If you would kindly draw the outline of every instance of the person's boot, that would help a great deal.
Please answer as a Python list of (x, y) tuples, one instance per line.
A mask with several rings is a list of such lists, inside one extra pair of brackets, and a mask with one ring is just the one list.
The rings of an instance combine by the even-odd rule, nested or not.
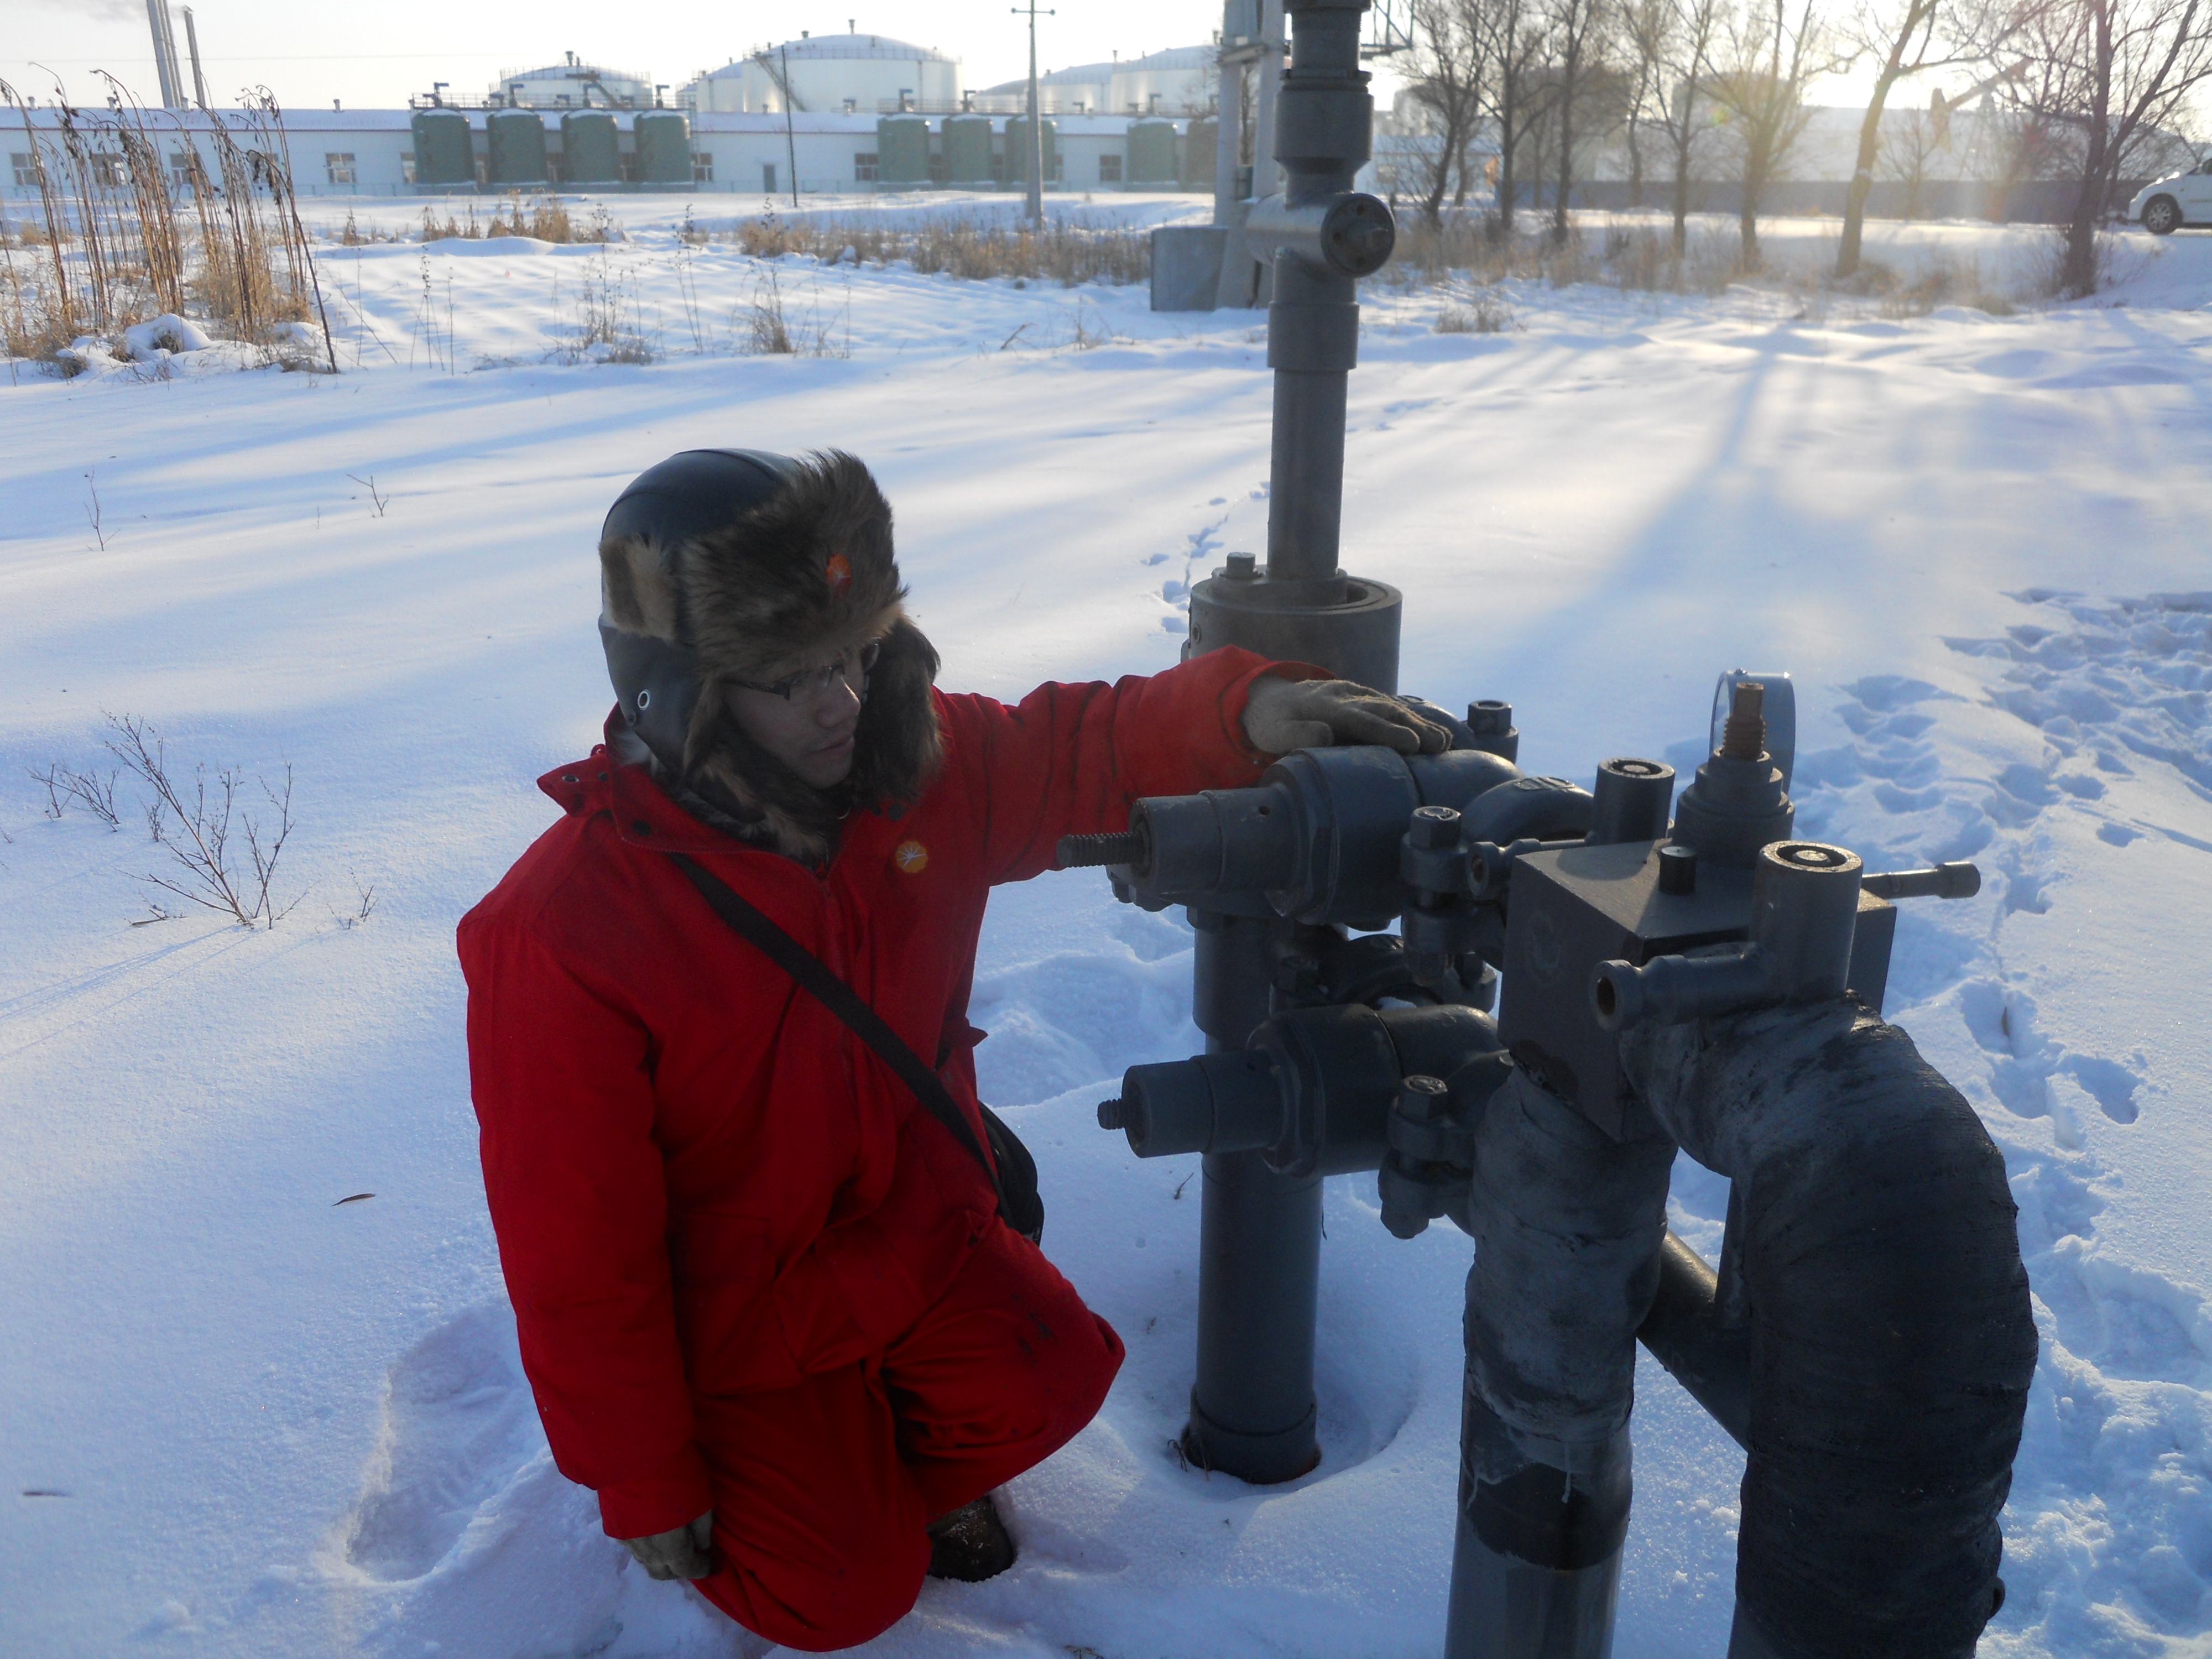
[(933, 1545), (928, 1577), (970, 1583), (988, 1580), (1006, 1570), (1016, 1559), (1017, 1551), (988, 1494), (945, 1514), (927, 1524), (927, 1531)]

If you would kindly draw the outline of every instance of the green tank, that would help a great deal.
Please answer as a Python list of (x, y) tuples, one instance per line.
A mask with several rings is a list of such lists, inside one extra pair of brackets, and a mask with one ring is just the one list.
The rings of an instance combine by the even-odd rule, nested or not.
[(486, 118), (489, 182), (495, 185), (542, 185), (550, 181), (545, 131), (542, 117), (532, 110), (504, 110), (491, 112)]
[(1175, 129), (1171, 120), (1154, 118), (1132, 122), (1127, 131), (1127, 163), (1123, 179), (1131, 185), (1171, 185), (1177, 181), (1178, 173)]
[(416, 182), (422, 185), (475, 185), (476, 175), (471, 135), (466, 116), (453, 110), (416, 111), (410, 123), (414, 147)]
[(616, 117), (605, 112), (572, 112), (562, 116), (562, 178), (565, 183), (615, 184), (621, 180), (619, 137)]
[(1216, 173), (1217, 122), (1212, 117), (1190, 119), (1183, 137), (1181, 177), (1184, 189), (1211, 191), (1214, 188)]
[(694, 178), (690, 124), (684, 113), (660, 111), (637, 114), (633, 127), (638, 183), (647, 185), (690, 185)]
[(966, 114), (945, 118), (941, 127), (943, 152), (947, 182), (957, 188), (988, 188), (993, 181), (992, 152), (993, 123), (988, 116)]
[(878, 181), (888, 185), (911, 186), (926, 185), (929, 180), (929, 134), (927, 120), (918, 115), (907, 114), (880, 118), (878, 125)]
[[(1005, 129), (1006, 181), (1009, 185), (1027, 184), (1033, 152), (1030, 118), (1027, 115), (1008, 118)], [(1056, 123), (1047, 118), (1042, 124), (1042, 179), (1048, 183), (1057, 177)]]

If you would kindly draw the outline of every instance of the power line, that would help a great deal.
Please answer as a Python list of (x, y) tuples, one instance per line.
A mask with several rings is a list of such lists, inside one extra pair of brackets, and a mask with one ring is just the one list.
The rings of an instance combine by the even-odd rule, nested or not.
[[(210, 63), (252, 64), (281, 62), (448, 61), (456, 58), (502, 58), (513, 55), (505, 51), (456, 51), (434, 53), (373, 54), (253, 55), (233, 58), (210, 56), (204, 60)], [(151, 58), (129, 53), (110, 53), (94, 57), (56, 57), (42, 53), (18, 54), (12, 61), (87, 64), (97, 64), (112, 62), (150, 62)]]

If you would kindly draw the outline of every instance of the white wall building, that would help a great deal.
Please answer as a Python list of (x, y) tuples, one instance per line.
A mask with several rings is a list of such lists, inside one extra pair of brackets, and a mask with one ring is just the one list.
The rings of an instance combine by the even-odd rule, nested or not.
[(796, 112), (873, 114), (906, 110), (937, 112), (960, 109), (963, 88), (959, 60), (938, 51), (882, 35), (856, 33), (802, 37), (763, 48), (702, 75), (683, 89), (679, 102), (702, 113), (781, 113), (788, 104)]
[[(878, 114), (809, 112), (739, 113), (690, 112), (691, 183), (628, 186), (694, 195), (789, 196), (795, 167), (799, 190), (809, 195), (927, 188), (917, 181), (883, 180)], [(415, 111), (286, 111), (283, 137), (301, 198), (449, 196), (472, 187), (416, 184)], [(1049, 191), (1173, 190), (1176, 185), (1138, 181), (1128, 149), (1132, 116), (1069, 115), (1054, 118), (1057, 165), (1047, 185)], [(186, 185), (194, 150), (207, 177), (220, 181), (220, 161), (207, 112), (155, 111), (146, 125), (173, 183)], [(20, 126), (10, 142), (0, 143), (8, 167), (0, 173), (0, 198), (11, 221), (37, 200), (37, 172)], [(435, 118), (467, 122), (483, 195), (498, 198), (510, 189), (487, 177), (486, 110), (435, 112)], [(526, 196), (560, 189), (562, 125), (558, 113), (544, 112), (546, 146), (556, 182), (514, 186)], [(56, 183), (60, 137), (57, 112), (43, 107), (29, 112)], [(620, 110), (614, 114), (626, 174), (635, 156), (635, 122), (673, 117)], [(122, 183), (125, 167), (118, 145), (90, 132), (94, 161)], [(240, 112), (219, 112), (240, 147), (258, 148), (264, 143)], [(1202, 126), (1197, 163), (1206, 181), (1190, 186), (1211, 194), (1212, 129)], [(992, 119), (993, 172), (1002, 179), (1005, 117)], [(926, 121), (932, 155), (941, 148), (942, 117)], [(1175, 121), (1179, 164), (1188, 122)], [(617, 193), (625, 185), (582, 187), (593, 195)]]

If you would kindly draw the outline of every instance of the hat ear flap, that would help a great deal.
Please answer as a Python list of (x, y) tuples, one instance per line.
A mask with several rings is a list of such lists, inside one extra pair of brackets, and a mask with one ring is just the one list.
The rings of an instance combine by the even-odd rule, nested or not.
[(601, 543), (603, 620), (618, 630), (673, 641), (680, 639), (681, 601), (672, 550), (666, 550), (648, 536), (623, 535), (607, 538)]
[(939, 655), (926, 636), (899, 611), (883, 640), (858, 728), (854, 770), (841, 789), (846, 799), (860, 809), (918, 799), (942, 765), (943, 734), (932, 690), (939, 666)]

